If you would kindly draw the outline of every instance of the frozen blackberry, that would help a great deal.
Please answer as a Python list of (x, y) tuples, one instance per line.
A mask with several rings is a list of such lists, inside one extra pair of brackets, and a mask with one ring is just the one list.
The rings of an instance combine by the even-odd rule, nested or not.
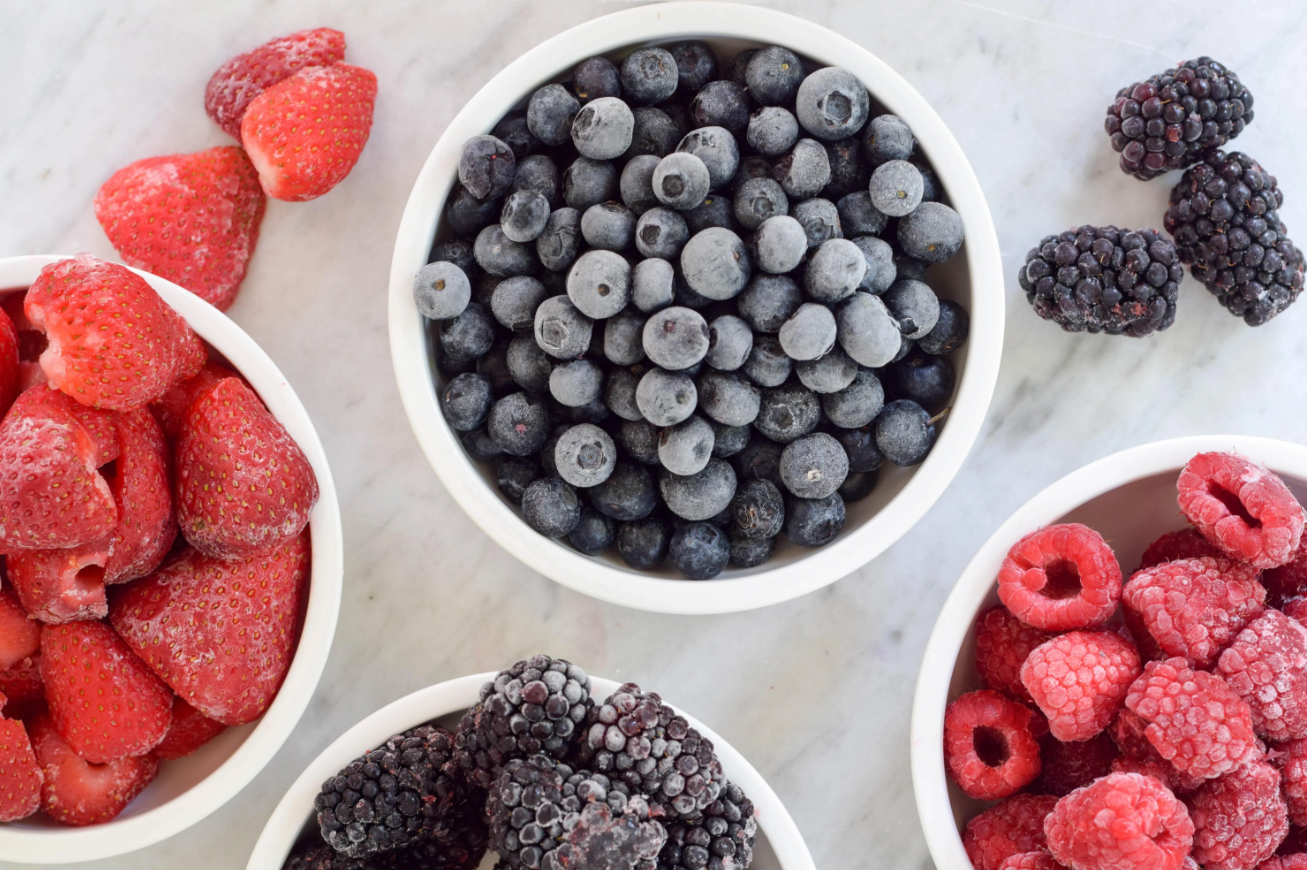
[(1122, 89), (1113, 104), (1108, 107), (1105, 128), (1115, 150), (1121, 154), (1121, 170), (1142, 180), (1148, 180), (1168, 171), (1187, 167), (1199, 160), (1207, 150), (1223, 147), (1227, 141), (1236, 137), (1253, 118), (1253, 97), (1234, 73), (1209, 57), (1200, 57)]
[(706, 809), (703, 818), (695, 822), (672, 822), (667, 827), (667, 841), (659, 855), (657, 870), (747, 870), (753, 858), (753, 847), (757, 832), (757, 823), (752, 803), (737, 785), (725, 783), (719, 797)]
[(670, 534), (667, 524), (660, 518), (651, 516), (641, 520), (622, 524), (617, 533), (617, 544), (619, 553), (629, 566), (642, 570), (650, 570), (660, 565), (667, 556)]
[(1173, 190), (1163, 226), (1173, 235), (1179, 261), (1189, 264), (1193, 275), (1232, 313), (1254, 326), (1263, 324), (1288, 307), (1301, 293), (1304, 280), (1304, 256), (1288, 237), (1277, 211), (1284, 199), (1275, 178), (1244, 153), (1215, 151), (1206, 155), (1201, 163), (1189, 169)]
[(1128, 231), (1112, 227), (1085, 226), (1046, 238), (1028, 253), (1018, 279), (1037, 315), (1060, 325), (1064, 330), (1140, 337), (1168, 328), (1174, 321), (1178, 288), (1184, 274), (1175, 245), (1153, 230)]

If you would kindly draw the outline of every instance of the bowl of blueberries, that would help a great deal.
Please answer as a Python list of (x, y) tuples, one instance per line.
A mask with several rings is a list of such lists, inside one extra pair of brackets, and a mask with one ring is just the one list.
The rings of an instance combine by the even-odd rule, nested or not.
[(900, 76), (860, 46), (811, 22), (769, 10), (710, 1), (633, 8), (589, 22), (547, 40), (496, 75), (448, 125), (416, 181), (398, 232), (390, 279), (390, 339), (402, 401), (428, 459), (454, 498), (489, 535), (531, 568), (584, 594), (639, 609), (679, 613), (732, 612), (778, 603), (829, 584), (880, 554), (920, 519), (952, 480), (975, 440), (992, 396), (1002, 345), (1004, 290), (997, 239), (982, 191), (960, 147), (931, 107)]

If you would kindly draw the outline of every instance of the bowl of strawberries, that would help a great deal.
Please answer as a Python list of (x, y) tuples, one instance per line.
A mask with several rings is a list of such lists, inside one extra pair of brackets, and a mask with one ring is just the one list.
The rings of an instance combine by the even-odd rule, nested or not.
[(912, 764), (918, 808), (936, 866), (952, 870), (1151, 868), (1155, 870), (1246, 870), (1307, 865), (1307, 547), (1302, 546), (1307, 478), (1307, 447), (1256, 437), (1202, 436), (1152, 443), (1108, 456), (1063, 478), (1032, 499), (997, 530), (963, 573), (936, 623), (919, 675), (912, 724)]
[(310, 700), (330, 648), (340, 602), (342, 555), (339, 509), (326, 458), (306, 411), (276, 366), (248, 335), (200, 297), (156, 276), (83, 255), (0, 259), (0, 545), (5, 569), (0, 588), (0, 852), (6, 859), (37, 864), (91, 860), (129, 852), (173, 835), (214, 811), (251, 780), (284, 742)]

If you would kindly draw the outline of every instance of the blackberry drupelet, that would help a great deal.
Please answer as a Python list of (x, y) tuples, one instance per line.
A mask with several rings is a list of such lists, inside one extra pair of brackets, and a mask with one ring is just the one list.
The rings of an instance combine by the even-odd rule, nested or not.
[(1205, 151), (1223, 146), (1238, 135), (1253, 118), (1253, 96), (1234, 73), (1209, 57), (1201, 57), (1122, 89), (1106, 113), (1105, 128), (1115, 150), (1121, 153), (1121, 170), (1142, 180), (1148, 180), (1168, 171), (1188, 167), (1201, 159)]
[(1154, 230), (1125, 231), (1112, 226), (1100, 227), (1085, 226), (1046, 238), (1028, 253), (1018, 279), (1037, 315), (1057, 323), (1066, 331), (1117, 334), (1141, 337), (1167, 328), (1174, 322), (1176, 302), (1183, 271), (1175, 245)]
[(1213, 151), (1187, 171), (1172, 191), (1163, 226), (1174, 236), (1178, 256), (1232, 314), (1243, 318), (1248, 325), (1261, 325), (1288, 307), (1303, 290), (1304, 254), (1288, 238), (1277, 211), (1284, 201), (1275, 178), (1244, 153)]
[(738, 786), (726, 782), (722, 789), (721, 796), (708, 807), (702, 819), (696, 822), (674, 822), (668, 824), (668, 838), (658, 858), (657, 870), (747, 870), (752, 860), (757, 827), (753, 804)]

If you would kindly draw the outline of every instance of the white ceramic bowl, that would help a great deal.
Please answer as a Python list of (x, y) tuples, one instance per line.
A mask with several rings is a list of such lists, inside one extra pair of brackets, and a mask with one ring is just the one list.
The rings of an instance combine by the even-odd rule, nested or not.
[[(359, 756), (383, 743), (391, 736), (437, 718), (452, 731), (465, 711), (476, 703), (481, 685), (495, 677), (494, 671), (454, 679), (419, 690), (392, 703), (362, 720), (323, 751), (293, 784), (268, 821), (247, 864), (246, 870), (279, 870), (305, 826), (314, 823), (313, 802), (324, 781)], [(687, 721), (713, 743), (728, 779), (741, 787), (754, 803), (759, 827), (752, 870), (814, 870), (815, 866), (799, 830), (772, 789), (742, 755), (719, 736), (684, 711), (676, 708)], [(605, 698), (619, 687), (618, 682), (591, 676), (593, 697)], [(482, 870), (492, 870), (496, 858), (490, 851), (481, 865)]]
[[(209, 815), (235, 795), (262, 770), (293, 730), (314, 692), (330, 651), (340, 604), (343, 567), (341, 518), (334, 485), (323, 448), (305, 409), (287, 381), (267, 354), (227, 316), (174, 283), (135, 269), (179, 315), (244, 376), (305, 453), (317, 477), (320, 497), (310, 516), (312, 556), (309, 596), (302, 634), (284, 683), (270, 708), (257, 721), (228, 730), (190, 756), (161, 764), (159, 776), (116, 819), (104, 824), (79, 828), (60, 826), (39, 815), (18, 823), (0, 824), (0, 855), (6, 861), (45, 864), (96, 860), (131, 852), (170, 837)], [(44, 266), (65, 258), (61, 256), (25, 256), (0, 259), (0, 294), (29, 287)]]
[[(475, 522), (500, 545), (534, 570), (587, 595), (638, 609), (674, 613), (719, 613), (757, 608), (802, 595), (837, 580), (883, 552), (924, 515), (956, 474), (976, 437), (990, 402), (1000, 360), (1004, 322), (1004, 286), (997, 240), (981, 188), (955, 139), (926, 101), (897, 73), (853, 41), (803, 19), (755, 6), (708, 2), (647, 4), (590, 21), (542, 43), (497, 74), (452, 121), (430, 155), (415, 184), (401, 222), (391, 266), (389, 320), (392, 355), (403, 403), (419, 442), (444, 485)], [(967, 241), (960, 255), (932, 272), (931, 284), (942, 296), (956, 300), (971, 313), (971, 338), (952, 358), (960, 378), (952, 408), (931, 454), (917, 469), (882, 468), (879, 485), (870, 497), (849, 507), (845, 531), (830, 545), (813, 551), (780, 541), (774, 558), (756, 569), (729, 569), (711, 582), (686, 582), (668, 566), (658, 573), (630, 570), (614, 552), (594, 559), (534, 532), (497, 490), (492, 473), (467, 455), (441, 415), (437, 394), (444, 380), (437, 372), (428, 329), (411, 296), (413, 276), (427, 260), (465, 139), (485, 132), (542, 84), (568, 74), (580, 60), (602, 53), (618, 58), (637, 47), (691, 38), (706, 39), (727, 61), (737, 50), (754, 45), (781, 44), (824, 65), (844, 66), (858, 75), (881, 105), (908, 121), (964, 223)]]
[(960, 829), (987, 804), (969, 798), (946, 777), (943, 755), (943, 724), (946, 705), (962, 693), (980, 688), (975, 666), (973, 622), (979, 612), (998, 603), (995, 580), (1002, 561), (1013, 544), (1031, 531), (1058, 522), (1080, 522), (1098, 531), (1110, 543), (1126, 576), (1137, 566), (1146, 546), (1165, 532), (1181, 529), (1187, 524), (1177, 505), (1176, 481), (1181, 469), (1196, 453), (1214, 451), (1237, 452), (1263, 464), (1282, 477), (1300, 500), (1307, 500), (1307, 447), (1269, 439), (1231, 435), (1215, 435), (1179, 438), (1147, 444), (1107, 456), (1063, 477), (1027, 502), (990, 537), (961, 575), (945, 604), (929, 640), (918, 678), (911, 727), (911, 757), (916, 801), (930, 851), (939, 870), (970, 870), (971, 865), (962, 846)]

